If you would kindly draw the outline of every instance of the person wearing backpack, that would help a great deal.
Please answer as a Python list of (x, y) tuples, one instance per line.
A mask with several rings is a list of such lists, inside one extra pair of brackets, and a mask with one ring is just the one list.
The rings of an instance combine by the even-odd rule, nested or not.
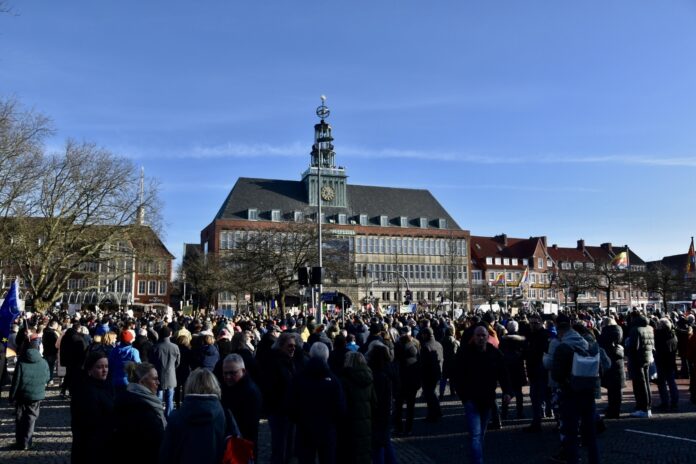
[(552, 379), (558, 383), (560, 391), (559, 406), (561, 419), (562, 453), (568, 464), (578, 463), (578, 429), (582, 432), (583, 441), (588, 453), (588, 463), (593, 464), (600, 463), (595, 424), (597, 416), (595, 398), (600, 385), (600, 365), (603, 364), (605, 368), (610, 368), (610, 361), (606, 355), (601, 355), (599, 345), (588, 334), (587, 339), (571, 327), (569, 316), (561, 314), (556, 321), (560, 343), (554, 352), (551, 370)]

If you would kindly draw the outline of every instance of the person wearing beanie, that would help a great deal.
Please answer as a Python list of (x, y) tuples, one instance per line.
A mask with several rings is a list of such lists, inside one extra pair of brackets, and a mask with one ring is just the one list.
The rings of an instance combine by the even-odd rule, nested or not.
[(139, 351), (131, 345), (135, 339), (135, 333), (131, 330), (122, 330), (120, 334), (120, 343), (113, 349), (109, 355), (109, 364), (111, 372), (112, 383), (114, 388), (117, 392), (125, 390), (128, 383), (128, 378), (125, 369), (126, 363), (131, 362), (140, 363), (141, 359)]

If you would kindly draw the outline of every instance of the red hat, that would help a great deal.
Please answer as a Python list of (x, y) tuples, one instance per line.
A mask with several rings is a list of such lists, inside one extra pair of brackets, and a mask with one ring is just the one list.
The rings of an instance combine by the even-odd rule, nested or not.
[(130, 330), (123, 330), (121, 333), (121, 341), (125, 343), (130, 344), (132, 343), (135, 337), (133, 332)]

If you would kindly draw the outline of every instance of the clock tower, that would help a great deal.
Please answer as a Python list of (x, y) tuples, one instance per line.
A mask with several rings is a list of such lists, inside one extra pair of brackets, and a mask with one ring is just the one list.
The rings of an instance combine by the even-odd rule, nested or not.
[(337, 207), (347, 207), (346, 183), (347, 177), (344, 167), (335, 165), (335, 155), (331, 127), (325, 120), (330, 114), (329, 110), (325, 103), (325, 97), (322, 96), (322, 103), (315, 112), (321, 121), (314, 126), (314, 142), (311, 153), (311, 163), (307, 170), (303, 173), (302, 178), (307, 195), (308, 204), (316, 207), (320, 195), (322, 206)]

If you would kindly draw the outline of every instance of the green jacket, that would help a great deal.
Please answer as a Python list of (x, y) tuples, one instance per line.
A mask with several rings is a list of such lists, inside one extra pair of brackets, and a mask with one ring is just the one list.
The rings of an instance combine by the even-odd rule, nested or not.
[(15, 369), (10, 392), (10, 399), (14, 401), (22, 401), (26, 402), (45, 400), (45, 395), (46, 385), (50, 377), (48, 364), (42, 357), (38, 349), (30, 348), (21, 357)]

